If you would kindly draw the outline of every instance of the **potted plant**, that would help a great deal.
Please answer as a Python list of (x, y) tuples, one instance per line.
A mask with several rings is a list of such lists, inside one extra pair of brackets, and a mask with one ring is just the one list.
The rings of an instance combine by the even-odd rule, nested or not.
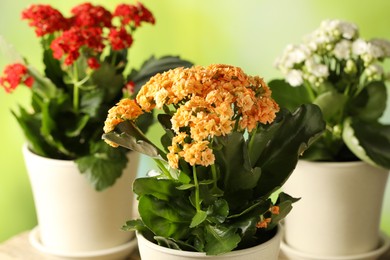
[[(138, 161), (136, 153), (130, 153), (125, 149), (114, 149), (108, 146), (101, 140), (102, 130), (107, 110), (123, 97), (131, 97), (137, 93), (140, 86), (156, 73), (180, 66), (188, 66), (192, 64), (177, 57), (168, 56), (156, 59), (152, 56), (139, 69), (131, 68), (128, 59), (128, 50), (132, 45), (134, 32), (146, 23), (155, 24), (154, 15), (142, 4), (118, 4), (113, 13), (102, 6), (84, 3), (73, 7), (70, 17), (65, 17), (61, 12), (49, 5), (34, 4), (22, 12), (22, 19), (27, 20), (42, 43), (44, 73), (41, 73), (19, 55), (13, 54), (18, 58), (5, 68), (0, 83), (7, 93), (13, 92), (19, 85), (26, 86), (31, 89), (31, 106), (27, 108), (20, 106), (18, 111), (12, 112), (20, 125), (27, 140), (27, 144), (23, 149), (31, 183), (38, 217), (40, 241), (48, 249), (77, 253), (114, 247), (128, 242), (130, 235), (120, 231), (122, 221), (130, 216), (130, 210), (122, 211), (131, 202), (130, 195), (127, 185), (135, 177)], [(151, 115), (144, 115), (138, 122), (138, 127), (146, 132), (152, 121)]]
[[(300, 106), (293, 114), (279, 107), (272, 98), (270, 89), (260, 77), (247, 75), (238, 67), (220, 64), (213, 64), (206, 67), (177, 68), (154, 76), (140, 89), (136, 99), (123, 99), (109, 111), (105, 125), (103, 138), (111, 145), (124, 147), (147, 155), (155, 160), (159, 168), (148, 173), (147, 177), (136, 178), (132, 189), (138, 197), (140, 219), (128, 221), (123, 230), (137, 230), (141, 259), (189, 259), (194, 257), (205, 258), (209, 255), (220, 255), (216, 259), (253, 259), (254, 255), (262, 259), (277, 259), (281, 232), (279, 222), (287, 215), (296, 199), (282, 192), (272, 200), (271, 196), (283, 185), (295, 167), (299, 157), (322, 131), (324, 126), (319, 108), (312, 104)], [(166, 132), (161, 138), (161, 145), (151, 142), (137, 126), (138, 117), (156, 110), (158, 121)], [(152, 248), (159, 252), (148, 252)]]
[[(390, 41), (383, 39), (365, 40), (359, 36), (359, 29), (355, 24), (335, 19), (323, 21), (319, 27), (307, 36), (302, 43), (295, 45), (288, 45), (276, 62), (276, 67), (283, 73), (284, 79), (273, 80), (269, 83), (276, 101), (290, 109), (294, 109), (298, 104), (311, 103), (318, 105), (321, 109), (326, 123), (326, 129), (320, 138), (306, 151), (293, 176), (285, 185), (285, 191), (291, 192), (296, 191), (302, 198), (295, 211), (286, 220), (286, 246), (290, 246), (303, 252), (324, 256), (348, 256), (375, 251), (380, 245), (379, 228), (383, 196), (390, 165), (390, 125), (381, 124), (380, 118), (386, 107), (387, 95), (385, 82), (387, 78), (382, 63), (390, 57)], [(319, 224), (328, 221), (337, 211), (337, 220), (330, 225)], [(303, 226), (306, 231), (301, 233)]]

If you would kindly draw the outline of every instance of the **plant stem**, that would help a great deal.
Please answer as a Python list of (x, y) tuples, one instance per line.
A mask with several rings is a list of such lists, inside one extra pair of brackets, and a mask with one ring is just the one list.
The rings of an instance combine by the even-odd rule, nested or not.
[(309, 95), (311, 101), (314, 101), (316, 97), (316, 96), (312, 88), (311, 87), (310, 83), (306, 82), (305, 81), (304, 85)]
[(196, 167), (194, 164), (193, 169), (193, 173), (195, 189), (195, 205), (197, 212), (201, 211), (200, 206), (199, 185), (197, 177)]
[(73, 107), (75, 112), (78, 113), (79, 107), (79, 89), (78, 78), (78, 74), (77, 63), (74, 63), (73, 66), (73, 75), (72, 79), (73, 87)]
[(154, 159), (154, 160), (160, 169), (161, 169), (165, 176), (169, 178), (169, 179), (173, 179), (170, 173), (159, 159)]
[(211, 165), (212, 177), (214, 182), (213, 183), (213, 188), (215, 189), (219, 188), (217, 186), (217, 179), (218, 181), (217, 175), (216, 168), (215, 164), (213, 164)]

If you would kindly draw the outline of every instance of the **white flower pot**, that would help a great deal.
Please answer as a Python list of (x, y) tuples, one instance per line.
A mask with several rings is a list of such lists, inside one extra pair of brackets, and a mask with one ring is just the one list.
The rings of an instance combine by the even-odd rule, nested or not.
[(121, 231), (121, 228), (126, 221), (132, 218), (132, 209), (133, 195), (131, 186), (137, 172), (139, 160), (139, 154), (134, 152), (129, 153), (129, 163), (121, 176), (114, 185), (101, 192), (95, 190), (84, 175), (80, 174), (76, 164), (72, 161), (56, 160), (39, 156), (31, 152), (25, 144), (23, 151), (26, 166), (31, 184), (38, 221), (39, 235), (39, 243), (48, 250), (68, 254), (75, 254), (113, 248), (127, 243), (134, 237), (134, 233)]
[(230, 252), (225, 254), (214, 256), (207, 256), (205, 253), (184, 251), (166, 248), (158, 245), (146, 239), (143, 235), (138, 232), (136, 233), (138, 242), (138, 246), (140, 254), (142, 260), (174, 260), (207, 259), (230, 260), (252, 260), (256, 259), (263, 260), (278, 260), (279, 250), (282, 233), (281, 227), (279, 225), (277, 232), (274, 237), (266, 242), (256, 246), (249, 248)]
[(293, 209), (285, 219), (285, 236), (283, 241), (290, 247), (301, 252), (324, 257), (348, 256), (361, 254), (373, 251), (380, 247), (380, 220), (384, 193), (389, 172), (384, 169), (377, 168), (363, 162), (353, 162), (331, 163), (311, 162), (300, 160), (295, 170), (283, 187), (283, 191), (301, 199), (293, 205)]

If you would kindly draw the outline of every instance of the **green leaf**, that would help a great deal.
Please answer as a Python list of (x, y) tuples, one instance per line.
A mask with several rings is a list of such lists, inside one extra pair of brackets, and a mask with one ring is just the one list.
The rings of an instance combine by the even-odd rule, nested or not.
[(212, 205), (210, 205), (207, 211), (208, 219), (214, 223), (218, 224), (219, 223), (223, 223), (226, 219), (229, 213), (229, 206), (226, 200), (222, 199), (216, 199)]
[(134, 231), (136, 230), (140, 231), (146, 228), (145, 227), (145, 226), (141, 219), (136, 219), (134, 220), (126, 221), (125, 225), (122, 228), (122, 230), (127, 231)]
[(143, 134), (136, 126), (133, 122), (129, 121), (124, 121), (117, 126), (115, 130), (109, 133), (103, 134), (102, 138), (113, 142), (121, 146), (126, 148), (146, 155), (152, 158), (162, 159), (161, 158), (166, 155), (162, 152), (146, 138)]
[(229, 217), (230, 222), (229, 222), (231, 226), (237, 228), (241, 235), (242, 239), (240, 243), (240, 248), (246, 248), (254, 246), (259, 244), (258, 240), (263, 237), (256, 235), (257, 229), (256, 225), (260, 219), (260, 215), (262, 215), (268, 211), (272, 202), (268, 199), (268, 200), (257, 203), (245, 210), (241, 213), (233, 217)]
[(383, 125), (378, 122), (367, 122), (360, 120), (350, 118), (345, 121), (344, 126), (343, 134), (342, 136), (344, 141), (348, 147), (357, 157), (366, 162), (376, 166), (382, 167), (386, 169), (390, 169), (390, 125)]
[(127, 163), (126, 150), (124, 149), (120, 149), (109, 146), (102, 141), (101, 141), (93, 145), (89, 154), (76, 159), (76, 162), (81, 173), (85, 175), (88, 179), (90, 183), (94, 186), (96, 190), (100, 191), (105, 189), (113, 185), (117, 179), (121, 176), (124, 169)]
[(185, 184), (175, 187), (180, 190), (187, 190), (195, 187), (195, 185), (193, 184)]
[(160, 73), (179, 67), (190, 67), (194, 64), (186, 60), (182, 60), (179, 56), (166, 56), (156, 59), (153, 55), (149, 59), (144, 62), (139, 71), (133, 71), (130, 75), (131, 80), (136, 84), (136, 92), (142, 86), (153, 76), (158, 73)]
[(81, 132), (87, 124), (90, 118), (89, 115), (85, 115), (78, 118), (76, 124), (75, 124), (73, 129), (68, 129), (65, 131), (65, 135), (69, 137), (75, 137), (79, 136)]
[(335, 91), (328, 91), (324, 93), (323, 93), (316, 97), (316, 98), (313, 102), (313, 104), (318, 105), (321, 109), (324, 119), (328, 122), (337, 121), (341, 114), (342, 113), (347, 101), (347, 96), (345, 96)]
[(214, 144), (221, 149), (215, 149), (214, 152), (216, 159), (220, 168), (221, 177), (225, 186), (221, 188), (226, 192), (232, 193), (238, 190), (245, 190), (254, 188), (260, 176), (261, 171), (253, 170), (249, 167), (243, 167), (250, 165), (247, 163), (248, 159), (244, 157), (244, 153), (246, 145), (245, 141), (244, 134), (239, 132), (234, 132), (225, 136), (219, 136), (214, 138)]
[(267, 230), (271, 230), (275, 228), (288, 214), (292, 209), (292, 204), (298, 201), (299, 199), (294, 198), (287, 194), (283, 192), (281, 192), (278, 196), (278, 198), (275, 204), (275, 205), (279, 207), (279, 214), (273, 214), (270, 222), (267, 227)]
[(60, 133), (56, 119), (56, 114), (58, 107), (62, 102), (57, 100), (44, 100), (41, 105), (41, 111), (42, 109), (41, 118), (41, 125), (40, 132), (41, 130), (41, 135), (48, 144), (54, 147), (61, 153), (71, 158), (75, 158), (75, 153), (67, 149), (61, 139), (55, 137)]
[(174, 197), (179, 196), (183, 196), (184, 193), (180, 192), (179, 187), (180, 183), (171, 180), (163, 179), (159, 179), (147, 177), (142, 178), (137, 178), (134, 182), (133, 186), (133, 190), (136, 194), (140, 196), (145, 195), (151, 195), (161, 200), (169, 201), (172, 196)]
[(191, 222), (192, 217), (191, 213), (195, 214), (188, 209), (180, 206), (184, 205), (181, 203), (177, 204), (179, 199), (168, 201), (160, 200), (150, 195), (142, 195), (139, 199), (139, 203), (138, 210), (143, 221), (146, 226), (151, 230), (158, 236), (169, 237), (178, 240), (184, 238), (188, 234), (189, 230), (189, 226)]
[(199, 225), (205, 221), (207, 217), (207, 212), (200, 210), (199, 212), (198, 210), (192, 219), (190, 226), (190, 228), (193, 228)]
[(113, 66), (107, 62), (103, 62), (99, 68), (93, 72), (92, 76), (91, 76), (93, 84), (99, 89), (104, 90), (104, 98), (105, 102), (109, 102), (110, 103), (116, 100), (119, 100), (118, 93), (121, 94), (121, 89), (125, 86), (124, 78), (121, 72), (116, 70), (115, 66)]
[(13, 115), (16, 119), (20, 126), (29, 143), (30, 147), (34, 153), (41, 156), (46, 157), (53, 151), (47, 144), (41, 136), (40, 131), (40, 119), (35, 115), (29, 114), (24, 108), (19, 106), (19, 116), (15, 111), (11, 111)]
[[(322, 133), (325, 127), (325, 122), (323, 121), (321, 112), (318, 106), (312, 104), (303, 105), (293, 113), (285, 111), (280, 112), (278, 119), (271, 124), (257, 130), (259, 135), (253, 147), (261, 150), (261, 154), (255, 164), (256, 166), (261, 168), (262, 172), (259, 181), (260, 185), (256, 188), (256, 194), (258, 197), (267, 196), (277, 189), (282, 184), (285, 182), (295, 168), (297, 162), (299, 157)], [(274, 135), (269, 135), (265, 134), (264, 136), (268, 141), (261, 140), (264, 132), (272, 131)], [(257, 143), (261, 145), (267, 144), (265, 147), (258, 147)]]
[(288, 84), (285, 80), (281, 79), (276, 80), (271, 80), (268, 84), (272, 91), (272, 96), (279, 105), (286, 108), (291, 111), (296, 110), (300, 105), (304, 104), (313, 103), (305, 87), (303, 86), (294, 87)]
[(171, 238), (167, 238), (159, 236), (154, 236), (154, 240), (156, 240), (158, 244), (158, 245), (169, 248), (177, 250), (190, 251), (197, 251), (197, 249), (191, 245), (182, 241), (178, 240), (175, 240)]
[(181, 250), (180, 246), (172, 239), (167, 238), (160, 236), (155, 236), (154, 238), (156, 241), (158, 245), (168, 248), (177, 250)]
[(89, 91), (81, 91), (82, 93), (80, 101), (80, 108), (79, 113), (84, 113), (88, 115), (93, 118), (100, 116), (99, 111), (99, 110), (104, 109), (105, 114), (106, 114), (109, 108), (103, 107), (102, 106), (102, 105), (104, 94), (101, 90), (91, 90)]
[(349, 114), (353, 116), (357, 116), (362, 120), (368, 121), (375, 120), (379, 119), (383, 114), (386, 108), (387, 100), (387, 94), (386, 85), (382, 82), (374, 81), (376, 82), (371, 82), (366, 85), (356, 98), (353, 99), (351, 103), (348, 107), (350, 110)]
[(59, 94), (57, 93), (62, 93), (55, 85), (51, 80), (44, 76), (39, 73), (33, 66), (29, 65), (27, 66), (28, 70), (28, 73), (33, 77), (35, 81), (33, 87), (33, 91), (34, 91), (38, 94), (39, 94), (42, 99), (50, 98), (54, 98)]
[(214, 226), (210, 225), (206, 225), (206, 229), (205, 240), (206, 240), (205, 249), (207, 255), (218, 255), (226, 253), (231, 251), (236, 248), (241, 239), (237, 233), (237, 229), (233, 227), (221, 225), (216, 225)]
[(66, 85), (63, 80), (64, 71), (61, 68), (60, 61), (54, 58), (52, 49), (50, 48), (50, 44), (54, 38), (54, 34), (50, 34), (45, 37), (42, 38), (41, 43), (41, 44), (43, 48), (43, 62), (45, 66), (45, 69), (44, 69), (46, 77), (47, 77), (53, 82), (55, 86), (62, 89), (66, 89)]

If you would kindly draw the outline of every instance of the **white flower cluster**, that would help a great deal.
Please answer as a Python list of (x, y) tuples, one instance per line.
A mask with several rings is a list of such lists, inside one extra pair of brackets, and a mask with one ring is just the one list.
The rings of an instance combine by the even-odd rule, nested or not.
[[(339, 20), (326, 20), (321, 23), (320, 27), (307, 36), (301, 45), (288, 45), (285, 49), (281, 56), (277, 58), (275, 65), (284, 75), (287, 82), (293, 86), (299, 86), (306, 82), (314, 86), (318, 86), (327, 81), (329, 76), (335, 73), (340, 76), (342, 74), (352, 76), (358, 73), (365, 76), (367, 81), (380, 80), (384, 79), (384, 71), (380, 63), (384, 59), (390, 57), (390, 41), (383, 39), (375, 39), (367, 41), (363, 39), (359, 38), (359, 32), (358, 28), (355, 24)], [(363, 67), (363, 70), (358, 70)]]

